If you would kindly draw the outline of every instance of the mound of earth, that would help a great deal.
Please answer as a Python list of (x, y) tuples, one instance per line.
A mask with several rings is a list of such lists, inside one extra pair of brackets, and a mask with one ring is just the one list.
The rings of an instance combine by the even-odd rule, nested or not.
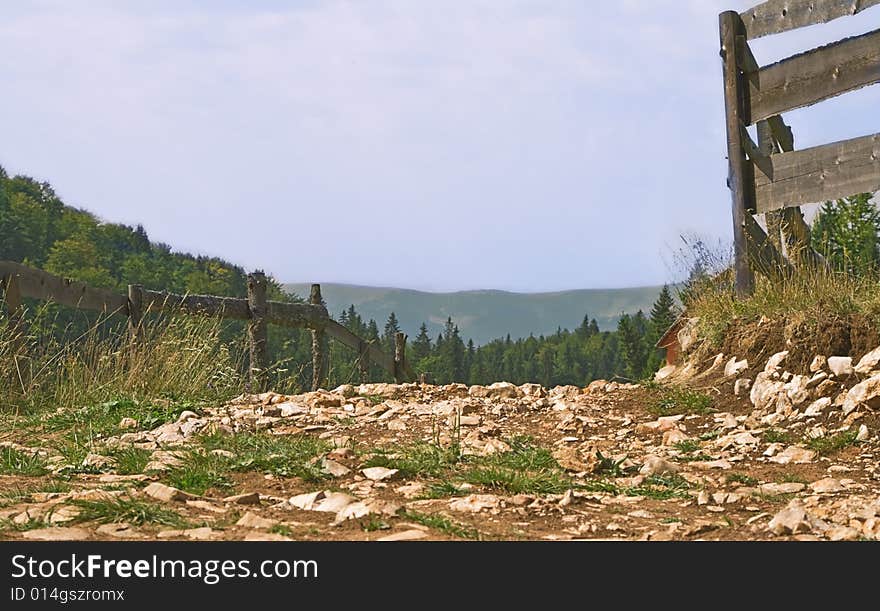
[[(35, 424), (3, 433), (1, 453), (42, 464), (44, 472), (0, 475), (0, 534), (7, 539), (231, 539), (235, 540), (596, 539), (684, 540), (689, 539), (880, 539), (880, 477), (877, 460), (880, 393), (879, 350), (861, 364), (820, 357), (805, 370), (788, 371), (788, 354), (774, 354), (759, 366), (721, 355), (704, 368), (691, 364), (663, 372), (664, 382), (645, 384), (592, 383), (588, 388), (498, 384), (486, 387), (371, 384), (289, 396), (272, 393), (244, 395), (224, 405), (183, 412), (173, 421), (147, 428), (131, 418), (122, 419), (113, 434), (94, 440), (90, 453), (77, 465), (53, 448), (53, 437)], [(141, 472), (131, 473), (131, 456), (142, 458)]]

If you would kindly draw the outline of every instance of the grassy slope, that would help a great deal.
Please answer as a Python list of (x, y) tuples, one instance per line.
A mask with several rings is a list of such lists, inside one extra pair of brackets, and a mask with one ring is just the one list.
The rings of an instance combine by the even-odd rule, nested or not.
[[(333, 316), (337, 316), (341, 310), (353, 304), (365, 320), (375, 319), (381, 328), (390, 312), (395, 312), (404, 331), (414, 337), (422, 321), (427, 322), (433, 337), (437, 334), (448, 316), (452, 316), (466, 338), (472, 338), (478, 345), (509, 334), (514, 338), (553, 333), (559, 327), (573, 329), (580, 324), (585, 314), (596, 319), (603, 331), (614, 329), (621, 312), (634, 313), (640, 309), (647, 313), (659, 293), (660, 287), (645, 287), (618, 289), (590, 289), (543, 293), (514, 293), (490, 290), (468, 291), (449, 293), (433, 293), (403, 289), (370, 287), (338, 284), (322, 284), (322, 293)], [(305, 284), (289, 284), (284, 287), (301, 295), (308, 295), (309, 286)]]

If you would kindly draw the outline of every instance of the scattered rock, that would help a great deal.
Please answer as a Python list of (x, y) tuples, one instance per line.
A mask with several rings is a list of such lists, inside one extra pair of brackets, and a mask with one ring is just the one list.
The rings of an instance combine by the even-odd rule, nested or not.
[(822, 355), (816, 355), (811, 362), (808, 370), (812, 373), (816, 373), (820, 371), (825, 368), (827, 361), (826, 357)]
[(816, 493), (834, 493), (843, 491), (845, 488), (839, 480), (835, 478), (824, 478), (810, 484), (810, 489)]
[(450, 509), (457, 512), (478, 513), (484, 510), (497, 510), (500, 505), (500, 500), (497, 496), (488, 494), (473, 494), (452, 500), (449, 505)]
[(828, 358), (827, 363), (829, 369), (836, 378), (847, 378), (854, 374), (851, 357), (833, 356)]
[(177, 501), (181, 502), (192, 499), (196, 499), (197, 497), (173, 487), (168, 486), (157, 482), (153, 482), (144, 488), (143, 492), (147, 495), (160, 501), (169, 502)]
[(807, 515), (805, 509), (799, 501), (795, 500), (790, 503), (787, 507), (776, 514), (770, 522), (768, 526), (769, 531), (778, 536), (789, 534), (805, 533), (810, 531), (811, 527), (807, 519)]
[(724, 370), (724, 376), (729, 378), (736, 376), (742, 372), (747, 370), (749, 366), (748, 360), (743, 360), (737, 361), (736, 357), (732, 357), (726, 364)]
[(76, 541), (88, 539), (90, 535), (88, 531), (83, 528), (75, 527), (51, 527), (49, 528), (43, 528), (26, 531), (21, 534), (23, 538), (31, 540), (46, 541)]
[(428, 533), (418, 529), (409, 529), (411, 530), (402, 531), (387, 535), (377, 539), (377, 541), (407, 541), (423, 539), (428, 537)]
[(877, 347), (863, 356), (855, 367), (854, 369), (856, 373), (863, 375), (869, 374), (880, 366), (880, 347)]
[(351, 469), (336, 461), (325, 457), (321, 462), (321, 470), (325, 473), (330, 475), (333, 477), (342, 477), (350, 473)]
[(640, 474), (645, 476), (660, 475), (667, 473), (676, 473), (679, 469), (678, 465), (660, 457), (656, 456), (648, 456), (645, 460), (643, 465), (639, 471)]
[(747, 378), (742, 378), (737, 380), (734, 384), (734, 395), (738, 397), (745, 395), (750, 389), (752, 384), (752, 380)]
[(248, 528), (267, 530), (277, 525), (280, 521), (264, 518), (251, 512), (247, 512), (236, 522), (236, 526)]
[(246, 493), (225, 497), (222, 502), (243, 505), (260, 505), (260, 495), (256, 492), (252, 492), (250, 493)]
[(398, 473), (398, 469), (390, 469), (383, 467), (370, 467), (361, 470), (361, 473), (367, 478), (374, 481), (380, 481), (390, 479), (394, 477)]
[(856, 409), (860, 405), (864, 405), (875, 410), (880, 408), (880, 374), (877, 374), (857, 384), (850, 389), (846, 395), (843, 405), (843, 411), (846, 416)]
[(781, 453), (769, 459), (772, 462), (780, 464), (804, 464), (812, 462), (817, 456), (817, 452), (797, 446), (790, 446)]

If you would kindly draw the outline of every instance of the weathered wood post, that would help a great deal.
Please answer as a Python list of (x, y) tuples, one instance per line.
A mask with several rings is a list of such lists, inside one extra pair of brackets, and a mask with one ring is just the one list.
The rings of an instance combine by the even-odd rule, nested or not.
[(143, 303), (143, 289), (142, 285), (128, 285), (128, 326), (130, 338), (133, 342), (139, 340), (142, 335)]
[(369, 368), (370, 364), (368, 344), (361, 339), (358, 343), (358, 368), (361, 382), (366, 384), (369, 380)]
[(401, 332), (397, 332), (395, 336), (394, 374), (395, 380), (398, 383), (405, 381), (406, 375), (406, 362), (405, 358), (407, 336)]
[(267, 282), (264, 272), (258, 271), (248, 275), (247, 282), (249, 318), (248, 327), (250, 362), (249, 374), (252, 391), (261, 392), (266, 390), (268, 359), (268, 327), (266, 319), (267, 311)]
[(724, 90), (729, 168), (728, 185), (731, 190), (734, 248), (735, 290), (737, 297), (743, 298), (752, 294), (754, 290), (754, 279), (748, 258), (746, 214), (750, 214), (752, 198), (747, 190), (747, 173), (749, 169), (742, 142), (744, 85), (744, 77), (737, 64), (737, 37), (745, 34), (745, 27), (739, 14), (734, 11), (725, 11), (719, 17), (721, 52), (723, 62)]
[(15, 274), (9, 274), (4, 277), (0, 277), (0, 287), (3, 291), (9, 322), (9, 328), (13, 343), (13, 348), (16, 353), (20, 351), (21, 347), (24, 342), (23, 331), (23, 312), (21, 292)]
[[(312, 346), (313, 368), (312, 391), (317, 390), (325, 384), (326, 379), (325, 338), (323, 329), (312, 328)], [(313, 305), (324, 305), (319, 284), (313, 284), (311, 287), (309, 303)]]

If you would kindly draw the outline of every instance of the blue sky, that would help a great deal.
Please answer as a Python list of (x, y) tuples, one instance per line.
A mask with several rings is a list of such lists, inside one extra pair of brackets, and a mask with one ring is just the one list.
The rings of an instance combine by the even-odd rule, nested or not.
[[(283, 281), (343, 282), (439, 290), (490, 288), (529, 291), (656, 284), (675, 279), (678, 271), (672, 257), (684, 232), (724, 240), (730, 236), (717, 15), (723, 9), (745, 10), (754, 2), (705, 0), (623, 0), (619, 2), (476, 0), (457, 2), (403, 1), (60, 1), (17, 0), (0, 5), (0, 165), (50, 181), (67, 203), (91, 210), (107, 221), (143, 224), (151, 237), (179, 249), (225, 257), (250, 269), (264, 268)], [(880, 131), (880, 88), (874, 87), (787, 115), (799, 148)], [(753, 42), (756, 57), (762, 65), (802, 50), (880, 27), (880, 9), (871, 9), (858, 16)]]

